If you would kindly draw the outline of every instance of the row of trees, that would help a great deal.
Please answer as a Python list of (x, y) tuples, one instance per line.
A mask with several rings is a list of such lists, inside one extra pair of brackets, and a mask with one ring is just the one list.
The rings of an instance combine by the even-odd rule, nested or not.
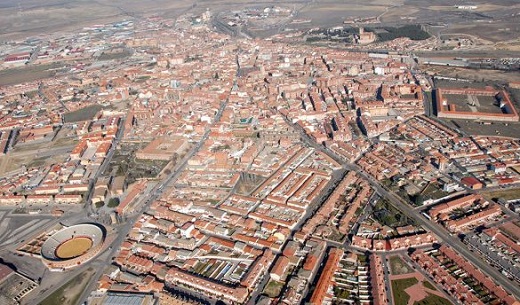
[[(412, 40), (424, 40), (430, 38), (431, 35), (428, 32), (424, 31), (420, 25), (405, 25), (400, 27), (383, 27), (384, 31), (378, 32), (377, 35), (379, 41), (389, 41), (397, 38), (406, 37), (410, 38)], [(370, 31), (370, 28), (365, 30)]]

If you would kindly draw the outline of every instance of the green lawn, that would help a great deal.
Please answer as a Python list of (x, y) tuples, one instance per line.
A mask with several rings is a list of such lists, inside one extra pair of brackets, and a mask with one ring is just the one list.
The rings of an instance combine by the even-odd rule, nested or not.
[(411, 273), (411, 271), (408, 265), (398, 256), (393, 256), (389, 258), (390, 266), (390, 270), (392, 275), (398, 275)]
[(446, 299), (438, 296), (437, 295), (429, 294), (428, 297), (427, 297), (420, 301), (414, 303), (414, 305), (452, 305), (452, 303)]
[(423, 283), (424, 287), (425, 287), (431, 290), (435, 290), (433, 291), (437, 290), (430, 282), (425, 280), (424, 282), (423, 280)]
[(409, 301), (410, 297), (404, 290), (418, 283), (418, 280), (414, 277), (412, 278), (408, 278), (404, 279), (394, 280), (391, 283), (394, 302), (395, 305), (404, 305), (408, 304), (408, 299)]
[(279, 296), (284, 285), (285, 284), (275, 281), (271, 280), (266, 286), (264, 290), (264, 293), (268, 296), (272, 298)]
[(339, 298), (337, 299), (342, 299), (344, 300), (349, 298), (350, 294), (349, 290), (338, 287), (334, 287), (334, 297)]
[(439, 186), (438, 184), (432, 183), (430, 183), (422, 193), (424, 199), (439, 199), (447, 195), (448, 195), (448, 193), (443, 191)]
[(118, 206), (120, 203), (120, 202), (119, 198), (115, 197), (110, 199), (107, 205), (109, 208), (113, 208)]

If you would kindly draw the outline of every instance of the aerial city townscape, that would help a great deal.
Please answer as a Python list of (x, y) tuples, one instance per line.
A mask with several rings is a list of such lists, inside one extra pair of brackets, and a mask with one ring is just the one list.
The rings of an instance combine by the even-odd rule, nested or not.
[(520, 5), (519, 1), (400, 0), (192, 1), (45, 1), (25, 0), (0, 3), (0, 305), (313, 304), (391, 304), (395, 305), (520, 304)]

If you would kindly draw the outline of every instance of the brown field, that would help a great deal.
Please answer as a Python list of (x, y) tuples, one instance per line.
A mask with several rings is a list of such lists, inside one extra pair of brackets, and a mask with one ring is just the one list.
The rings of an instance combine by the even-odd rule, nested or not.
[(15, 68), (7, 69), (0, 71), (0, 86), (3, 86), (17, 84), (23, 82), (28, 82), (46, 78), (53, 77), (56, 73), (50, 69), (55, 69), (59, 67), (59, 64), (50, 64), (48, 65), (42, 65), (34, 66), (19, 68)]
[(494, 82), (508, 83), (512, 81), (520, 81), (520, 73), (515, 72), (513, 71), (509, 72), (498, 70), (486, 70), (472, 69), (453, 67), (434, 66), (422, 65), (421, 68), (425, 71), (438, 75), (450, 77), (456, 77), (478, 81), (482, 81), (483, 80), (487, 82), (489, 81)]
[(512, 189), (502, 190), (489, 192), (483, 193), (486, 195), (491, 198), (501, 198), (505, 200), (513, 200), (520, 199), (520, 188), (514, 188)]
[(384, 13), (388, 7), (392, 6), (394, 2), (389, 0), (363, 1), (363, 3), (359, 3), (358, 1), (333, 1), (329, 0), (310, 4), (299, 11), (299, 18), (308, 18), (312, 20), (312, 26), (329, 26), (340, 25), (345, 19), (356, 17), (376, 17)]
[(496, 0), (491, 4), (484, 0), (477, 0), (470, 2), (479, 7), (473, 11), (467, 11), (456, 9), (452, 0), (439, 0), (432, 6), (430, 0), (367, 0), (363, 1), (351, 0), (267, 0), (255, 2), (248, 0), (184, 0), (180, 1), (160, 0), (149, 1), (127, 0), (100, 0), (95, 2), (84, 0), (72, 0), (65, 2), (58, 0), (31, 0), (21, 1), (7, 0), (0, 4), (0, 40), (81, 29), (85, 26), (151, 16), (161, 16), (167, 18), (174, 18), (187, 12), (199, 13), (208, 8), (216, 12), (233, 10), (249, 7), (263, 7), (275, 5), (290, 7), (298, 10), (298, 18), (312, 19), (312, 26), (331, 26), (340, 25), (346, 19), (353, 17), (377, 17), (383, 24), (428, 23), (440, 23), (449, 25), (444, 34), (458, 34), (476, 35), (482, 39), (497, 42), (507, 41), (516, 39), (520, 30), (520, 16), (511, 16), (511, 12), (520, 9), (520, 3), (513, 0)]
[[(504, 9), (504, 5), (486, 4), (479, 4), (477, 9), (473, 10), (476, 12), (484, 12), (500, 10)], [(456, 10), (456, 8), (452, 5), (438, 5), (434, 6), (429, 6), (428, 9), (438, 11), (449, 11)]]
[(388, 11), (381, 16), (381, 22), (396, 23), (402, 22), (401, 17), (404, 16), (408, 16), (412, 17), (421, 10), (420, 9), (420, 8), (409, 6), (397, 6), (395, 7), (389, 8)]
[(88, 284), (90, 280), (95, 273), (95, 269), (89, 268), (73, 278), (58, 289), (38, 304), (41, 305), (54, 305), (58, 304), (63, 305), (76, 305), (79, 301), (81, 294)]
[(516, 22), (520, 23), (520, 18), (516, 17), (513, 17), (506, 22), (496, 22), (490, 23), (486, 21), (456, 24), (449, 27), (443, 34), (449, 34), (452, 36), (460, 36), (467, 35), (471, 37), (478, 37), (485, 43), (499, 43), (503, 44), (504, 42), (517, 39), (520, 27), (512, 24), (509, 22)]
[(94, 24), (101, 24), (157, 14), (175, 17), (184, 12), (185, 9), (192, 7), (194, 1), (188, 0), (179, 1), (159, 0), (151, 2), (132, 0), (102, 0), (94, 2), (83, 0), (71, 0), (66, 2), (53, 0), (46, 0), (40, 1), (30, 0), (25, 2), (13, 1), (8, 1), (0, 6), (0, 39), (15, 39), (28, 36), (75, 30)]
[(79, 238), (74, 238), (64, 242), (56, 250), (56, 254), (59, 258), (66, 259), (73, 258), (79, 256), (83, 254), (91, 248), (93, 242), (90, 238), (82, 237), (77, 237)]

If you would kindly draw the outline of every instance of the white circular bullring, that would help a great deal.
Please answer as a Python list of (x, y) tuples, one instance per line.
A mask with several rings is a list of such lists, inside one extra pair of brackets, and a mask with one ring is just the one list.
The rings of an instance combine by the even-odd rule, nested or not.
[[(105, 235), (104, 229), (100, 225), (87, 223), (85, 224), (79, 224), (64, 228), (53, 234), (44, 242), (41, 248), (42, 257), (47, 260), (52, 264), (57, 264), (66, 266), (69, 261), (74, 265), (77, 265), (90, 259), (98, 253), (104, 241)], [(85, 260), (81, 261), (83, 257)]]

